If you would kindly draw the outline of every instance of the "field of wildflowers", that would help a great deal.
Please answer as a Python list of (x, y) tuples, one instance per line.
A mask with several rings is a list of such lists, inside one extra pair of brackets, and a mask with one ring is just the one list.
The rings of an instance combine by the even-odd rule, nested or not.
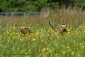
[[(85, 17), (84, 13), (83, 12), (82, 15), (77, 14), (73, 14), (59, 15), (59, 14), (56, 16), (45, 18), (29, 19), (22, 18), (18, 19), (1, 19), (0, 22), (0, 57), (84, 57), (85, 55), (85, 19), (84, 21)], [(57, 32), (53, 32), (55, 31), (49, 26), (48, 21), (49, 19), (55, 27), (58, 28), (58, 24), (66, 23), (67, 24), (67, 28), (68, 32), (63, 35), (65, 36), (63, 36)], [(32, 34), (26, 33), (28, 34), (24, 35), (21, 33), (20, 34), (20, 30), (19, 30), (21, 26), (25, 26), (34, 32)]]

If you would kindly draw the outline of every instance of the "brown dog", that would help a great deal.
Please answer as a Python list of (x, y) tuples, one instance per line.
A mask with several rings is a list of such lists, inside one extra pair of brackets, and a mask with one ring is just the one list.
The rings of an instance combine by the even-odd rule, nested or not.
[(64, 25), (59, 25), (59, 29), (61, 34), (63, 35), (64, 32), (67, 32), (66, 25), (67, 24), (62, 24)]
[(21, 27), (20, 30), (21, 33), (26, 34), (27, 32), (31, 33), (31, 31), (26, 27)]
[[(67, 24), (62, 24), (64, 25), (59, 25), (59, 32), (63, 35), (64, 32), (67, 32), (66, 25)], [(52, 25), (49, 20), (49, 24), (52, 28), (52, 30), (53, 28), (55, 32), (58, 32), (58, 29), (57, 29), (53, 26)]]

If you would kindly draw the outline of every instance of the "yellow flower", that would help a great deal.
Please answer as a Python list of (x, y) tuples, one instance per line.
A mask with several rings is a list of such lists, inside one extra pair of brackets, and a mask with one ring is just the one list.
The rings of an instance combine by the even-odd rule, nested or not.
[(46, 44), (47, 42), (45, 40), (41, 40), (41, 44), (42, 43)]
[(37, 38), (32, 38), (32, 41), (35, 41), (36, 39)]
[(4, 46), (5, 49), (7, 46)]
[(65, 45), (60, 45), (63, 47)]
[(68, 49), (69, 47), (70, 46), (65, 47)]
[(38, 36), (39, 34), (39, 32), (38, 32), (34, 35)]
[(70, 54), (74, 55), (76, 53), (74, 51)]
[(78, 53), (78, 57), (81, 57), (80, 53), (79, 55)]
[(53, 50), (49, 50), (50, 54), (52, 51)]
[(44, 42), (44, 40), (41, 40), (41, 42)]
[(85, 31), (84, 32), (85, 34)]
[(16, 52), (13, 53), (16, 54)]
[(44, 48), (40, 51), (44, 52), (46, 49)]
[(82, 44), (82, 49), (84, 49), (84, 46)]
[(14, 34), (19, 34), (17, 32)]
[(14, 54), (16, 54), (16, 51), (14, 49)]
[(46, 48), (46, 50), (49, 50), (49, 48)]
[(24, 39), (25, 38), (20, 38), (20, 41), (23, 41)]
[(58, 54), (55, 55), (58, 56)]
[(62, 51), (63, 54), (66, 54), (66, 51)]
[(68, 36), (70, 33), (71, 32), (67, 32)]
[(71, 50), (72, 49), (68, 49), (67, 52), (70, 52)]
[(28, 57), (29, 57), (29, 55), (25, 56)]
[(78, 48), (74, 48), (74, 50), (78, 50)]
[(55, 49), (56, 48), (53, 48), (53, 52)]
[(17, 27), (13, 26), (13, 30), (14, 29)]
[(79, 44), (82, 46), (82, 43)]

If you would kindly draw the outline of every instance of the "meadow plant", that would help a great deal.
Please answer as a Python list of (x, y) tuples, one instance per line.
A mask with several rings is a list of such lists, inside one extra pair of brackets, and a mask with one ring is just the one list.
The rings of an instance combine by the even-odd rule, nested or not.
[[(84, 57), (85, 55), (85, 13), (83, 12), (81, 12), (81, 15), (79, 11), (71, 12), (70, 10), (69, 13), (65, 11), (63, 12), (65, 13), (63, 13), (59, 11), (58, 11), (56, 15), (57, 16), (50, 16), (46, 18), (41, 18), (41, 17), (34, 19), (29, 18), (31, 19), (25, 18), (20, 18), (8, 19), (10, 18), (2, 19), (0, 21), (0, 57)], [(63, 23), (67, 24), (67, 30), (68, 32), (63, 35), (65, 36), (63, 36), (57, 32), (55, 32), (49, 25), (48, 23), (49, 19), (52, 23), (57, 29), (58, 24), (63, 24)], [(27, 33), (26, 35), (24, 35), (21, 33), (20, 32), (20, 28), (21, 26), (25, 26), (25, 27), (29, 28), (35, 32), (31, 34)]]

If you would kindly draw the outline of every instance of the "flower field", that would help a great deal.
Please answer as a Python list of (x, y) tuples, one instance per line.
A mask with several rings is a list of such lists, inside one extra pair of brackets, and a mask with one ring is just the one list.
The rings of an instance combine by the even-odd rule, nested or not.
[[(70, 23), (68, 19), (68, 23), (66, 20), (67, 27), (67, 31), (69, 32), (63, 34), (65, 35), (63, 36), (59, 33), (54, 31), (49, 25), (47, 21), (49, 20), (45, 20), (45, 19), (41, 21), (38, 19), (39, 20), (35, 20), (35, 23), (32, 19), (30, 22), (30, 19), (28, 23), (27, 21), (28, 21), (27, 19), (21, 20), (23, 19), (19, 20), (21, 19), (17, 20), (18, 19), (13, 20), (7, 19), (9, 20), (8, 22), (5, 18), (5, 20), (1, 20), (0, 27), (0, 57), (84, 57), (85, 55), (85, 25), (84, 21), (81, 21), (81, 23), (77, 22), (79, 21), (74, 20), (73, 23)], [(28, 33), (25, 35), (19, 32), (21, 31), (19, 30), (21, 26), (25, 26), (34, 32), (30, 34)], [(55, 18), (54, 20), (48, 19), (51, 20), (53, 25), (55, 26), (55, 24), (57, 29), (57, 24), (58, 24), (57, 22), (58, 20), (55, 21)], [(60, 22), (62, 22), (61, 20)], [(46, 22), (43, 22), (44, 21)]]

